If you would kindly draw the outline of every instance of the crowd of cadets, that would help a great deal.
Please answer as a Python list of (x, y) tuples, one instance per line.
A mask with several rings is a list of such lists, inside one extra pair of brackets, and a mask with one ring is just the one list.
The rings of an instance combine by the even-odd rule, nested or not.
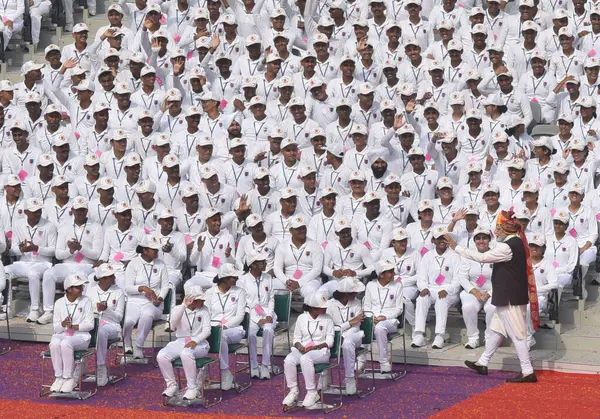
[[(518, 2), (480, 1), (363, 0), (349, 1), (284, 0), (121, 2), (108, 6), (108, 22), (91, 37), (86, 23), (74, 24), (67, 5), (67, 29), (72, 32), (73, 44), (45, 47), (45, 63), (25, 62), (20, 83), (0, 81), (0, 135), (2, 180), (0, 249), (9, 263), (0, 277), (0, 289), (19, 278), (28, 280), (31, 304), (27, 321), (55, 325), (52, 345), (56, 391), (73, 389), (70, 351), (87, 345), (92, 312), (103, 312), (102, 342), (118, 333), (124, 308), (120, 296), (128, 295), (124, 329), (126, 350), (138, 358), (153, 320), (160, 318), (170, 283), (181, 292), (183, 267), (196, 268), (185, 284), (185, 304), (174, 309), (172, 319), (178, 338), (158, 355), (170, 395), (177, 389), (169, 360), (181, 355), (187, 376), (194, 373), (190, 359), (206, 353), (206, 315), (226, 326), (223, 343), (240, 341), (243, 310), (251, 310), (252, 376), (271, 377), (270, 347), (274, 322), (273, 292), (287, 289), (311, 307), (298, 320), (292, 353), (284, 363), (292, 401), (297, 395), (295, 364), (307, 368), (327, 356), (334, 322), (345, 330), (345, 345), (358, 345), (358, 327), (366, 311), (375, 317), (381, 370), (390, 371), (384, 334), (397, 326), (396, 316), (404, 309), (416, 346), (426, 346), (425, 323), (431, 305), (436, 309), (433, 348), (443, 348), (448, 309), (461, 301), (470, 349), (479, 346), (478, 312), (483, 309), (490, 324), (491, 265), (462, 261), (441, 238), (449, 230), (461, 245), (483, 251), (494, 245), (493, 229), (500, 210), (512, 208), (528, 233), (542, 311), (550, 290), (570, 288), (577, 260), (585, 273), (596, 256), (600, 195), (595, 187), (599, 159), (597, 105), (599, 90), (600, 6), (593, 1), (522, 0)], [(2, 4), (5, 43), (23, 24), (22, 0), (9, 0)], [(534, 139), (527, 133), (536, 112), (538, 122), (558, 125), (558, 135)], [(49, 1), (31, 3), (35, 42), (39, 36), (39, 20)], [(256, 333), (261, 328), (265, 339), (262, 363), (256, 357)], [(226, 389), (233, 383), (225, 354), (221, 359)], [(66, 300), (55, 302), (56, 284), (65, 281)], [(316, 401), (314, 383), (307, 379), (308, 405)], [(98, 357), (101, 384), (106, 381), (103, 354)], [(90, 277), (85, 293), (92, 303), (77, 292)], [(196, 395), (193, 380), (188, 380), (189, 397)], [(362, 306), (355, 298), (367, 285)]]

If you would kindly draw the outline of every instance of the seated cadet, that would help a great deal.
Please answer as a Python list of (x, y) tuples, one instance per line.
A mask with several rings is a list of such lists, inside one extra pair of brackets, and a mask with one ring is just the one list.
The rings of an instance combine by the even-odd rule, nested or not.
[(284, 241), (277, 247), (275, 254), (274, 273), (277, 280), (273, 282), (275, 289), (287, 289), (293, 292), (297, 290), (300, 292), (303, 298), (307, 298), (312, 294), (318, 290), (321, 285), (321, 274), (323, 267), (323, 252), (321, 246), (306, 237), (307, 233), (306, 222), (303, 216), (292, 216), (289, 226), (289, 230), (291, 234), (291, 238)]
[(553, 234), (546, 236), (547, 250), (546, 257), (550, 257), (553, 261), (552, 264), (556, 272), (559, 289), (562, 293), (562, 289), (570, 285), (572, 281), (573, 275), (579, 255), (579, 249), (576, 238), (572, 237), (567, 231), (570, 219), (568, 213), (563, 209), (554, 213), (553, 218)]
[[(486, 318), (486, 332), (490, 325), (495, 308), (491, 303), (491, 295), (492, 291), (491, 276), (493, 264), (484, 264), (467, 259), (463, 259), (460, 266), (458, 274), (460, 283), (463, 289), (460, 293), (460, 297), (462, 304), (462, 312), (467, 330), (467, 335), (468, 341), (464, 348), (471, 349), (476, 349), (479, 345), (478, 314), (482, 308), (485, 310)], [(491, 233), (478, 227), (474, 230), (473, 235), (474, 245), (480, 253), (487, 252), (490, 248)]]
[(182, 303), (174, 308), (171, 315), (171, 328), (175, 330), (176, 340), (169, 343), (157, 354), (157, 361), (167, 387), (162, 394), (167, 397), (173, 397), (179, 388), (176, 379), (172, 362), (175, 358), (180, 358), (186, 379), (187, 389), (182, 398), (189, 400), (197, 399), (198, 394), (198, 386), (202, 381), (204, 377), (198, 375), (195, 359), (204, 357), (208, 354), (209, 346), (207, 340), (211, 332), (211, 317), (209, 309), (204, 305), (206, 297), (201, 287), (197, 286), (191, 286), (186, 290), (186, 294)]
[(246, 305), (246, 291), (235, 285), (240, 275), (232, 263), (223, 263), (218, 270), (218, 275), (214, 277), (213, 281), (214, 285), (206, 292), (205, 299), (206, 304), (211, 314), (211, 321), (220, 324), (223, 328), (219, 357), (220, 361), (221, 377), (221, 388), (227, 391), (233, 387), (234, 377), (229, 368), (228, 345), (238, 343), (243, 339), (244, 333), (242, 325), (244, 317)]
[(273, 270), (275, 254), (275, 250), (280, 242), (276, 238), (267, 236), (264, 231), (264, 225), (263, 218), (257, 214), (251, 214), (245, 219), (246, 228), (250, 233), (241, 237), (238, 244), (236, 255), (236, 269), (243, 270), (245, 264), (247, 264), (249, 255), (254, 251), (261, 251), (265, 253), (267, 257), (266, 261), (267, 265), (264, 271), (273, 276)]
[(416, 272), (422, 257), (420, 252), (409, 246), (409, 238), (406, 231), (402, 227), (394, 230), (390, 247), (384, 250), (382, 254), (382, 259), (392, 261), (395, 265), (396, 281), (402, 283), (406, 320), (410, 325), (414, 327), (415, 315), (415, 307), (414, 303), (419, 293), (417, 286), (417, 279)]
[[(247, 306), (250, 310), (250, 329), (248, 335), (250, 356), (251, 378), (270, 379), (272, 371), (271, 364), (271, 358), (274, 342), (274, 332), (277, 322), (277, 318), (275, 313), (273, 279), (270, 274), (266, 273), (268, 253), (258, 249), (250, 252), (247, 256), (246, 261), (249, 271), (240, 278), (238, 286), (246, 291)], [(258, 365), (257, 344), (257, 332), (263, 330), (262, 363)]]
[(103, 230), (98, 224), (88, 222), (88, 204), (86, 199), (80, 196), (74, 199), (71, 206), (71, 210), (73, 214), (73, 223), (63, 225), (59, 230), (56, 245), (56, 257), (60, 262), (43, 273), (43, 297), (44, 313), (36, 322), (40, 324), (49, 324), (52, 320), (52, 315), (56, 285), (57, 282), (62, 282), (69, 274), (79, 274), (86, 277), (93, 272), (92, 264), (98, 260), (102, 252), (103, 240)]
[(57, 234), (56, 228), (52, 223), (41, 217), (42, 211), (42, 201), (35, 198), (29, 198), (24, 202), (23, 207), (25, 218), (15, 220), (12, 232), (11, 254), (18, 256), (19, 260), (5, 267), (6, 277), (12, 280), (22, 277), (27, 278), (29, 285), (29, 290), (31, 302), (29, 315), (27, 317), (27, 322), (34, 322), (38, 320), (39, 314), (40, 287), (43, 273), (52, 266), (52, 258), (55, 253)]
[(388, 345), (387, 334), (397, 332), (399, 323), (397, 318), (402, 314), (403, 308), (403, 283), (394, 281), (394, 274), (396, 266), (391, 260), (380, 260), (375, 264), (375, 268), (378, 278), (368, 283), (366, 287), (365, 296), (363, 302), (363, 309), (366, 314), (374, 317), (375, 330), (374, 331), (379, 353), (379, 365), (381, 373), (390, 373), (392, 369), (391, 364), (391, 354), (388, 353)]
[(53, 335), (50, 342), (50, 350), (55, 380), (50, 388), (51, 392), (71, 393), (79, 382), (79, 377), (73, 377), (74, 367), (74, 351), (87, 349), (91, 339), (90, 331), (94, 329), (94, 316), (91, 299), (83, 295), (83, 286), (88, 283), (85, 278), (76, 274), (68, 276), (64, 282), (65, 295), (56, 302), (53, 317)]
[[(346, 395), (351, 395), (356, 394), (355, 366), (356, 360), (356, 349), (360, 348), (364, 336), (364, 332), (360, 330), (360, 325), (364, 319), (365, 315), (362, 308), (362, 302), (356, 298), (358, 294), (365, 290), (365, 286), (357, 278), (351, 277), (344, 277), (339, 280), (337, 289), (333, 294), (333, 299), (329, 300), (329, 304), (326, 313), (332, 317), (335, 326), (339, 327), (343, 338), (342, 348), (343, 354), (345, 379), (344, 383)], [(365, 354), (358, 356), (358, 372), (363, 371), (366, 362)]]
[(374, 271), (374, 263), (368, 248), (363, 244), (359, 243), (353, 239), (351, 220), (342, 217), (337, 219), (334, 223), (334, 229), (338, 240), (328, 244), (324, 250), (324, 262), (323, 273), (329, 277), (329, 281), (319, 288), (319, 292), (330, 298), (336, 290), (341, 278), (346, 277), (351, 277), (359, 279), (367, 278)]
[(216, 208), (208, 208), (205, 213), (207, 230), (199, 234), (198, 238), (191, 252), (189, 259), (191, 264), (197, 266), (197, 271), (195, 275), (186, 282), (186, 284), (203, 286), (204, 289), (211, 287), (212, 279), (224, 264), (231, 263), (235, 260), (235, 255), (233, 252), (235, 245), (233, 237), (226, 229), (221, 229), (222, 213)]
[(121, 330), (121, 322), (124, 314), (125, 306), (124, 292), (115, 285), (115, 270), (110, 264), (103, 264), (96, 268), (94, 278), (95, 286), (88, 286), (85, 293), (92, 303), (92, 309), (95, 315), (100, 317), (96, 349), (98, 386), (106, 386), (109, 380), (108, 373), (105, 363), (108, 346), (108, 341), (119, 337)]
[[(124, 327), (124, 345), (126, 354), (132, 354), (135, 359), (143, 359), (144, 355), (142, 350), (145, 341), (152, 328), (153, 321), (160, 319), (163, 311), (163, 302), (168, 293), (168, 272), (165, 263), (158, 259), (158, 253), (161, 247), (160, 242), (153, 236), (145, 235), (136, 250), (138, 255), (129, 262), (125, 271), (125, 291), (128, 295)], [(132, 330), (137, 323), (137, 330), (136, 341), (132, 344)]]
[(443, 236), (448, 232), (443, 226), (437, 226), (432, 234), (432, 241), (435, 248), (422, 257), (417, 273), (418, 277), (417, 284), (420, 293), (416, 300), (415, 317), (415, 327), (413, 333), (412, 347), (421, 347), (426, 345), (425, 334), (425, 323), (430, 306), (435, 303), (436, 322), (435, 327), (435, 337), (432, 345), (432, 349), (441, 349), (444, 345), (448, 309), (456, 304), (459, 300), (459, 294), (460, 286), (458, 278), (458, 271), (461, 265), (460, 257), (452, 250), (448, 249), (448, 245)]
[(284, 366), (285, 379), (289, 392), (282, 402), (284, 406), (295, 406), (299, 395), (297, 366), (300, 364), (307, 392), (302, 407), (310, 407), (316, 404), (320, 398), (316, 386), (314, 365), (320, 363), (328, 363), (330, 356), (330, 349), (334, 343), (334, 323), (332, 317), (326, 314), (328, 301), (324, 295), (317, 292), (309, 296), (303, 308), (303, 312), (296, 320), (293, 337), (293, 346), (290, 353), (285, 357)]
[[(553, 289), (557, 289), (558, 285), (556, 271), (553, 266), (553, 261), (551, 257), (546, 256), (546, 249), (547, 251), (546, 241), (543, 235), (535, 233), (528, 237), (530, 255), (530, 259), (534, 273), (536, 282), (536, 289), (538, 300), (539, 313), (547, 312), (548, 300), (548, 294)], [(529, 349), (536, 344), (534, 336), (535, 331), (531, 319), (530, 307), (528, 303), (527, 308), (527, 345)]]

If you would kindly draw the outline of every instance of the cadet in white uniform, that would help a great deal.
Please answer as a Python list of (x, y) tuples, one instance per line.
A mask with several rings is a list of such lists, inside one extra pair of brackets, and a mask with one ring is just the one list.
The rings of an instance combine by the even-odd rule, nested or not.
[(546, 237), (546, 244), (547, 252), (544, 257), (551, 259), (553, 267), (556, 272), (559, 289), (559, 293), (562, 293), (562, 289), (571, 284), (573, 275), (579, 255), (579, 248), (576, 239), (567, 233), (567, 229), (570, 221), (568, 213), (564, 210), (560, 210), (552, 216), (554, 232)]
[[(239, 287), (245, 290), (247, 306), (250, 310), (250, 322), (248, 338), (250, 355), (251, 377), (265, 379), (270, 379), (272, 371), (271, 366), (271, 356), (274, 343), (274, 332), (277, 320), (274, 308), (275, 308), (273, 281), (272, 276), (265, 272), (267, 265), (268, 253), (259, 249), (251, 251), (247, 256), (246, 262), (250, 271), (241, 277), (238, 283)], [(258, 364), (257, 345), (257, 332), (262, 329), (263, 335), (262, 358), (261, 365)]]
[(398, 228), (394, 230), (392, 238), (391, 246), (383, 251), (382, 256), (382, 260), (389, 260), (395, 263), (395, 267), (396, 281), (402, 283), (405, 317), (407, 322), (414, 327), (415, 315), (415, 301), (419, 293), (417, 286), (417, 277), (416, 273), (421, 259), (421, 254), (416, 249), (409, 247), (408, 240), (409, 238), (407, 232), (402, 228)]
[(79, 274), (87, 278), (93, 271), (92, 264), (98, 260), (102, 252), (103, 240), (103, 233), (101, 227), (97, 224), (88, 222), (88, 203), (84, 197), (78, 196), (74, 200), (71, 207), (73, 214), (73, 223), (63, 225), (59, 230), (56, 245), (56, 258), (62, 262), (45, 271), (43, 275), (43, 305), (44, 313), (38, 320), (38, 324), (46, 324), (52, 321), (52, 315), (56, 283), (61, 282), (70, 274)]
[(244, 318), (246, 305), (246, 292), (241, 288), (235, 285), (240, 275), (233, 264), (229, 263), (223, 263), (219, 269), (218, 274), (212, 281), (216, 284), (207, 291), (205, 300), (213, 321), (218, 323), (223, 326), (220, 352), (221, 386), (223, 390), (227, 390), (231, 389), (233, 385), (234, 377), (229, 368), (228, 345), (238, 343), (242, 340), (245, 333), (242, 324)]
[(305, 218), (299, 214), (291, 217), (289, 224), (289, 230), (292, 237), (283, 241), (277, 248), (275, 254), (274, 273), (277, 280), (273, 285), (278, 289), (288, 289), (291, 291), (299, 290), (302, 296), (305, 298), (316, 291), (321, 285), (321, 280), (320, 276), (323, 268), (323, 254), (321, 246), (315, 242), (307, 238), (307, 230)]
[[(161, 245), (155, 237), (146, 234), (137, 249), (139, 254), (128, 263), (125, 272), (125, 291), (128, 295), (127, 305), (124, 326), (124, 344), (126, 353), (133, 353), (133, 358), (140, 359), (144, 357), (142, 349), (145, 341), (152, 328), (153, 321), (160, 319), (163, 311), (163, 301), (169, 292), (167, 268), (163, 261), (157, 259)], [(132, 346), (132, 331), (137, 322), (137, 333), (135, 342)]]
[(289, 392), (282, 402), (284, 406), (295, 406), (299, 395), (297, 366), (300, 364), (305, 383), (307, 393), (302, 403), (302, 407), (312, 407), (320, 398), (316, 388), (314, 364), (329, 362), (330, 349), (334, 344), (334, 321), (327, 313), (328, 299), (320, 293), (312, 293), (305, 303), (305, 311), (298, 318), (295, 325), (293, 340), (293, 346), (290, 353), (285, 357), (284, 366), (285, 379)]
[[(336, 327), (339, 327), (343, 338), (342, 349), (344, 362), (345, 384), (345, 391), (347, 395), (352, 395), (356, 393), (355, 364), (357, 360), (356, 355), (356, 349), (360, 347), (364, 336), (364, 332), (360, 330), (360, 325), (364, 319), (365, 315), (362, 309), (362, 302), (356, 298), (358, 294), (365, 290), (365, 286), (356, 277), (344, 277), (339, 280), (337, 290), (333, 294), (333, 298), (329, 302), (327, 312), (332, 318)], [(364, 354), (358, 357), (358, 372), (363, 371), (365, 364), (365, 358)]]
[[(471, 349), (476, 349), (479, 345), (478, 314), (483, 307), (486, 317), (486, 332), (490, 325), (495, 308), (491, 303), (492, 286), (491, 279), (493, 264), (480, 263), (469, 259), (462, 259), (458, 274), (460, 284), (463, 289), (460, 293), (460, 297), (462, 304), (462, 310), (463, 316), (467, 330), (467, 335), (468, 341), (464, 348)], [(479, 228), (476, 228), (473, 233), (474, 242), (478, 251), (482, 253), (488, 251), (491, 238), (490, 231)]]
[(207, 340), (211, 333), (211, 317), (209, 309), (205, 305), (205, 294), (200, 286), (192, 286), (187, 289), (183, 303), (174, 308), (171, 314), (171, 328), (175, 330), (176, 340), (171, 342), (167, 346), (160, 350), (157, 356), (157, 361), (167, 387), (162, 394), (167, 397), (173, 397), (179, 389), (177, 383), (172, 362), (175, 358), (180, 358), (186, 379), (187, 389), (182, 398), (189, 400), (197, 399), (198, 394), (198, 385), (204, 377), (198, 377), (196, 365), (196, 359), (208, 356), (209, 346)]
[(23, 205), (26, 218), (15, 220), (13, 227), (11, 253), (20, 257), (18, 261), (13, 263), (5, 268), (7, 277), (11, 279), (23, 277), (28, 279), (31, 304), (27, 322), (35, 322), (39, 317), (40, 290), (43, 273), (52, 266), (51, 260), (55, 253), (57, 234), (56, 227), (41, 217), (42, 209), (42, 201), (35, 198), (28, 198)]
[(379, 352), (380, 373), (387, 373), (391, 372), (391, 354), (388, 354), (388, 345), (387, 334), (396, 332), (399, 324), (398, 317), (403, 313), (403, 286), (401, 282), (394, 281), (396, 265), (391, 260), (380, 260), (375, 264), (375, 268), (378, 278), (372, 281), (367, 284), (363, 304), (365, 315), (374, 317), (375, 328), (374, 332)]
[(416, 301), (415, 316), (415, 325), (412, 346), (417, 347), (425, 346), (425, 326), (427, 315), (431, 304), (435, 304), (436, 323), (434, 340), (432, 344), (432, 349), (441, 349), (444, 345), (444, 338), (448, 313), (448, 309), (458, 303), (460, 286), (458, 273), (461, 263), (460, 257), (449, 248), (443, 236), (448, 232), (443, 226), (437, 226), (432, 233), (432, 239), (435, 249), (424, 255), (419, 265), (417, 285), (420, 293)]
[(74, 367), (74, 351), (87, 349), (91, 339), (90, 331), (94, 329), (94, 317), (91, 300), (83, 295), (83, 287), (88, 281), (84, 278), (75, 274), (67, 277), (64, 282), (65, 296), (56, 301), (53, 322), (53, 329), (54, 333), (49, 344), (55, 379), (49, 390), (53, 392), (69, 393), (73, 391), (79, 382), (78, 377), (73, 377)]
[(122, 290), (115, 285), (115, 269), (109, 264), (105, 263), (96, 268), (94, 279), (96, 282), (95, 286), (89, 286), (86, 290), (86, 296), (91, 299), (93, 313), (100, 318), (97, 339), (96, 351), (97, 365), (97, 377), (99, 386), (105, 386), (108, 382), (109, 377), (105, 363), (108, 346), (108, 341), (117, 338), (121, 331), (121, 322), (124, 314), (126, 299)]

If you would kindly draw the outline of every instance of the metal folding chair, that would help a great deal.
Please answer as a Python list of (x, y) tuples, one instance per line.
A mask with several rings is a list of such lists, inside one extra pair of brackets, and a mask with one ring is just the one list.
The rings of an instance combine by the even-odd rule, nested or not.
[[(402, 313), (397, 319), (399, 323), (397, 331), (393, 333), (388, 334), (387, 337), (389, 349), (388, 351), (392, 367), (392, 371), (389, 373), (382, 373), (378, 367), (374, 367), (374, 363), (370, 368), (365, 368), (365, 373), (372, 373), (376, 379), (391, 379), (395, 381), (406, 376), (407, 372), (406, 342), (404, 307)], [(403, 353), (403, 367), (402, 371), (393, 371), (393, 340), (399, 337), (402, 337)], [(373, 332), (372, 337), (372, 343), (375, 342), (375, 336), (374, 332), (375, 328), (373, 325), (372, 330)], [(371, 349), (371, 358), (372, 356), (372, 347)]]
[[(252, 383), (250, 375), (250, 356), (248, 346), (248, 339), (250, 316), (246, 311), (242, 324), (244, 331), (244, 335), (243, 340), (239, 343), (228, 345), (228, 353), (234, 357), (234, 368), (233, 372), (234, 380), (234, 387), (236, 392), (240, 393), (250, 388)], [(238, 374), (242, 373), (247, 372), (247, 382), (242, 382), (238, 380)], [(242, 349), (246, 349), (247, 361), (239, 360), (240, 352)]]
[(84, 400), (96, 394), (98, 390), (97, 379), (92, 380), (94, 385), (93, 390), (83, 391), (83, 386), (84, 378), (91, 377), (95, 378), (95, 374), (84, 374), (84, 365), (89, 357), (94, 356), (94, 366), (96, 363), (96, 353), (97, 337), (99, 326), (99, 320), (97, 317), (94, 321), (94, 329), (90, 332), (91, 338), (88, 349), (84, 350), (74, 351), (75, 371), (78, 365), (80, 373), (78, 379), (78, 384), (74, 391), (70, 393), (53, 393), (49, 391), (51, 384), (44, 384), (45, 378), (45, 368), (46, 360), (51, 359), (51, 354), (49, 349), (41, 353), (42, 373), (42, 384), (40, 392), (40, 397), (43, 397), (49, 394), (53, 397), (62, 398), (75, 398), (80, 400)]
[(6, 315), (6, 319), (7, 337), (8, 341), (6, 346), (0, 348), (0, 355), (3, 355), (11, 351), (11, 344), (12, 344), (10, 328), (9, 313), (10, 302), (8, 299), (8, 295), (10, 295), (11, 289), (11, 283), (10, 278), (7, 280), (7, 284), (5, 289), (2, 293), (3, 297), (3, 300), (6, 304), (4, 309), (0, 311), (1, 312)]
[[(219, 360), (218, 356), (220, 351), (222, 332), (222, 326), (211, 326), (211, 334), (208, 339), (209, 347), (209, 354), (214, 355), (196, 359), (196, 366), (200, 373), (201, 380), (200, 384), (201, 398), (194, 400), (183, 400), (182, 393), (170, 398), (164, 397), (163, 405), (186, 406), (192, 406), (198, 404), (198, 401), (206, 408), (216, 405), (222, 401), (221, 372), (218, 364)], [(181, 381), (181, 371), (183, 367), (180, 357), (171, 362), (177, 373), (177, 378), (179, 383), (179, 387), (182, 388)], [(210, 366), (216, 363), (219, 371), (219, 380), (210, 380)], [(216, 390), (218, 394), (215, 398), (209, 399), (206, 393), (210, 391)]]
[(108, 360), (108, 354), (113, 348), (115, 351), (114, 364), (115, 366), (119, 365), (119, 357), (123, 360), (122, 364), (123, 370), (121, 374), (111, 375), (111, 369), (108, 362), (106, 365), (109, 380), (109, 384), (114, 384), (120, 381), (125, 379), (127, 376), (127, 360), (125, 354), (119, 352), (119, 347), (124, 341), (124, 327), (125, 317), (127, 309), (127, 295), (123, 294), (121, 298), (125, 298), (123, 317), (120, 323), (121, 329), (120, 336), (114, 339), (110, 339), (108, 342), (107, 355)]
[[(321, 386), (320, 397), (320, 402), (306, 410), (322, 410), (327, 414), (342, 407), (343, 403), (343, 384), (340, 365), (341, 355), (341, 343), (342, 339), (340, 330), (335, 330), (334, 344), (330, 351), (330, 361), (327, 363), (314, 364), (315, 373), (319, 375), (319, 381)], [(336, 369), (338, 372), (338, 385), (330, 385), (329, 388), (333, 388), (337, 390), (336, 392), (327, 392), (327, 388), (323, 388), (329, 375), (330, 371)], [(325, 394), (334, 394), (337, 396), (334, 400), (338, 403), (330, 404), (325, 404)], [(283, 406), (283, 411), (288, 412), (302, 406), (302, 402), (299, 400), (295, 406)], [(288, 391), (284, 375), (284, 398)], [(300, 365), (297, 365), (298, 374), (302, 373)]]

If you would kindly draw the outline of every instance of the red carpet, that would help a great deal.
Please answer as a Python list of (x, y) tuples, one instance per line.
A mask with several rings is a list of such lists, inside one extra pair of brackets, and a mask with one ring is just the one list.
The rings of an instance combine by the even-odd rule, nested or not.
[[(102, 407), (80, 405), (76, 406), (62, 405), (43, 403), (34, 403), (23, 401), (0, 400), (0, 418), (43, 418), (110, 419), (117, 417), (120, 419), (132, 419), (153, 417), (151, 419), (193, 418), (212, 419), (258, 419), (267, 418), (267, 416), (240, 416), (228, 414), (215, 414), (201, 408), (190, 408), (189, 413), (169, 412), (160, 412), (154, 411), (150, 413), (146, 410), (115, 409)], [(292, 419), (288, 418), (278, 417), (278, 419)], [(293, 419), (303, 419), (296, 416)]]
[(569, 418), (584, 419), (596, 419), (600, 417), (600, 375), (569, 374), (547, 371), (537, 371), (538, 384), (504, 384), (474, 396), (455, 405), (432, 417), (436, 419), (464, 418), (475, 419), (513, 418), (526, 419), (530, 418), (559, 419)]

